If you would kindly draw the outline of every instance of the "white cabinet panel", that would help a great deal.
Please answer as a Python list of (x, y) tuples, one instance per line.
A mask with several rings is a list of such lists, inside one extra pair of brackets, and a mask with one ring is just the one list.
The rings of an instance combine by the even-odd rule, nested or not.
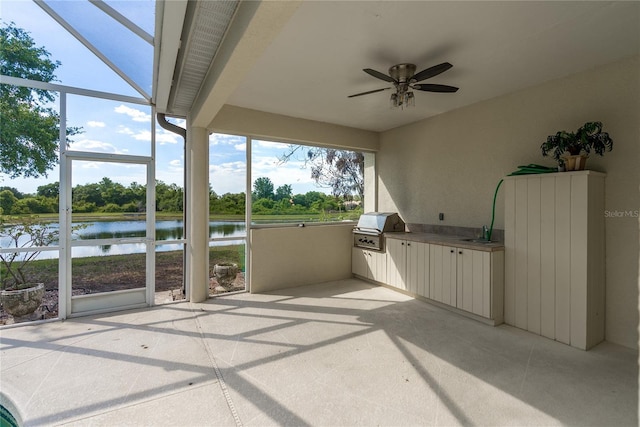
[(434, 300), (486, 318), (494, 319), (497, 325), (503, 322), (503, 314), (504, 252), (500, 251), (490, 252), (438, 245), (430, 245), (430, 298)]
[(491, 271), (492, 267), (491, 260), (491, 253), (488, 252), (457, 248), (457, 287), (458, 291), (457, 298), (457, 307), (480, 316), (491, 318), (492, 299), (491, 292)]
[(515, 183), (515, 216), (518, 219), (515, 224), (515, 246), (513, 249), (515, 253), (515, 283), (518, 285), (514, 287), (515, 305), (515, 326), (522, 328), (526, 328), (528, 319), (527, 308), (527, 296), (528, 292), (527, 285), (527, 243), (528, 201), (527, 194), (528, 186), (526, 180), (517, 180)]
[(406, 280), (407, 290), (414, 294), (428, 297), (429, 281), (429, 245), (425, 243), (407, 241), (406, 244), (406, 271), (407, 269)]
[(540, 301), (541, 295), (541, 285), (540, 281), (541, 267), (540, 253), (541, 231), (541, 178), (538, 176), (534, 178), (526, 181), (527, 185), (527, 205), (528, 209), (527, 216), (527, 244), (526, 248), (527, 256), (527, 324), (530, 331), (540, 335), (541, 321), (541, 305)]
[(588, 349), (604, 339), (604, 294), (605, 290), (604, 251), (604, 174), (592, 171), (581, 171), (540, 175), (509, 177), (505, 178), (505, 322), (579, 348)]
[(457, 274), (456, 278), (457, 294), (457, 307), (466, 311), (472, 312), (473, 304), (473, 271), (472, 252), (474, 251), (468, 250), (456, 249), (457, 256), (456, 260), (457, 264)]
[(429, 245), (425, 243), (395, 239), (386, 239), (387, 255), (387, 283), (390, 285), (413, 294), (427, 296), (429, 289)]
[(430, 293), (429, 298), (442, 303), (453, 306), (457, 306), (457, 291), (456, 276), (457, 278), (456, 247), (437, 245), (431, 245), (430, 252)]
[(406, 248), (404, 240), (392, 239), (386, 239), (387, 265), (387, 284), (402, 290), (406, 290), (406, 285), (405, 281), (406, 275)]
[[(505, 203), (505, 245), (505, 249), (510, 248), (509, 250), (505, 250), (505, 268), (504, 297), (504, 320), (506, 324), (515, 325), (515, 253), (515, 196), (515, 180), (505, 180), (503, 184), (505, 199), (511, 201), (511, 203)], [(507, 233), (506, 230), (511, 230)]]
[(386, 253), (382, 252), (373, 251), (369, 251), (369, 270), (371, 273), (371, 279), (380, 282), (386, 282), (387, 278), (387, 270)]
[(382, 252), (373, 251), (361, 248), (354, 247), (352, 250), (352, 273), (365, 278), (381, 282), (386, 282), (387, 278), (386, 271), (386, 254)]
[(354, 248), (352, 257), (353, 273), (391, 286), (410, 294), (423, 297), (493, 320), (496, 325), (503, 322), (504, 272), (504, 252), (500, 251), (491, 252), (392, 238), (386, 238), (386, 252), (381, 253), (364, 249)]
[(540, 310), (541, 323), (540, 321), (540, 334), (551, 339), (555, 339), (555, 283), (556, 279), (555, 268), (555, 236), (556, 220), (555, 211), (556, 207), (555, 192), (555, 178), (544, 176), (541, 179), (540, 208)]
[(368, 277), (368, 270), (366, 250), (360, 248), (352, 247), (352, 273), (364, 277)]
[(570, 201), (570, 179), (556, 179), (556, 209), (555, 213), (556, 217), (555, 238), (555, 264), (556, 284), (555, 295), (556, 299), (555, 310), (555, 339), (566, 344), (570, 344), (570, 288), (571, 266), (570, 261), (571, 243), (570, 226), (571, 222)]

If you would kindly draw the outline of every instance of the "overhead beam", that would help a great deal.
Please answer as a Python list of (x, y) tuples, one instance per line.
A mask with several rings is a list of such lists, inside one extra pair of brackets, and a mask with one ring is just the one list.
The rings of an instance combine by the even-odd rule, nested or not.
[(156, 8), (157, 19), (156, 20), (156, 26), (161, 28), (156, 28), (155, 43), (155, 51), (159, 58), (153, 58), (156, 63), (155, 72), (157, 72), (155, 90), (153, 98), (158, 112), (165, 113), (167, 110), (178, 53), (181, 45), (181, 37), (188, 1), (186, 0), (176, 0), (158, 2)]
[(303, 1), (263, 1), (259, 2), (247, 1), (240, 4), (233, 21), (217, 54), (213, 61), (193, 106), (190, 116), (193, 126), (210, 128), (211, 122), (233, 92), (242, 82), (245, 76), (266, 49), (280, 32)]

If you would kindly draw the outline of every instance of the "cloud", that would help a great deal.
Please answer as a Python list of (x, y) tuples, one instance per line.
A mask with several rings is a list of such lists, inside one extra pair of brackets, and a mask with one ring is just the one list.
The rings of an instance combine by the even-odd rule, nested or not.
[(130, 117), (133, 121), (140, 122), (145, 122), (150, 123), (151, 119), (151, 115), (141, 110), (126, 106), (122, 104), (114, 109), (115, 113), (124, 114)]
[(210, 172), (217, 173), (232, 173), (236, 174), (239, 173), (246, 174), (246, 165), (244, 162), (236, 161), (234, 162), (230, 162), (219, 164), (210, 165), (209, 168)]
[(246, 144), (246, 138), (242, 136), (222, 134), (213, 133), (215, 134), (210, 135), (209, 140), (211, 145), (231, 145)]
[(285, 149), (290, 144), (286, 143), (267, 141), (255, 140), (253, 141), (252, 142), (254, 147), (269, 148)]
[(268, 171), (273, 169), (280, 162), (278, 158), (274, 156), (253, 156), (252, 163), (252, 169), (254, 174), (261, 171)]
[(175, 125), (186, 129), (186, 119), (174, 118), (168, 118), (171, 123), (175, 124)]
[(103, 122), (97, 121), (88, 121), (87, 124), (88, 127), (97, 128), (103, 128), (107, 125)]
[[(118, 133), (131, 136), (135, 140), (140, 141), (151, 142), (151, 130), (141, 130), (135, 131), (125, 126), (120, 126), (117, 131)], [(182, 138), (178, 135), (172, 132), (163, 129), (156, 132), (156, 142), (161, 145), (170, 144), (177, 144)]]
[(268, 177), (273, 183), (275, 188), (287, 184), (292, 185), (295, 194), (310, 191), (311, 186), (315, 188), (315, 182), (311, 177), (310, 170), (303, 167), (305, 162), (294, 161), (290, 161), (286, 163), (280, 163), (276, 156), (254, 156), (252, 168), (252, 177), (253, 181), (260, 177)]
[(113, 144), (97, 140), (83, 139), (84, 140), (75, 141), (70, 144), (70, 149), (73, 150), (95, 152), (103, 153), (120, 154), (124, 153), (128, 150), (118, 150)]
[(156, 132), (156, 142), (161, 145), (168, 144), (178, 144), (179, 140), (182, 141), (182, 137), (172, 132), (163, 129)]
[(216, 164), (209, 165), (209, 181), (214, 191), (220, 195), (227, 193), (239, 193), (245, 191), (246, 177), (246, 163), (239, 161)]
[(245, 152), (246, 150), (246, 143), (242, 143), (234, 146), (234, 148), (235, 150)]
[(100, 162), (82, 162), (80, 167), (83, 169), (100, 169)]
[(147, 130), (141, 130), (136, 133), (132, 132), (130, 134), (134, 140), (143, 141), (150, 142), (151, 140), (151, 132)]

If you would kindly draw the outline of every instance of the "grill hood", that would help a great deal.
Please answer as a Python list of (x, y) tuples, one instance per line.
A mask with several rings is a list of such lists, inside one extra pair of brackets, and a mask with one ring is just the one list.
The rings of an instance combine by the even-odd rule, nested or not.
[(358, 231), (382, 233), (385, 232), (400, 232), (405, 231), (405, 223), (399, 216), (397, 213), (391, 213), (369, 212), (371, 213), (366, 213), (360, 216), (356, 229)]

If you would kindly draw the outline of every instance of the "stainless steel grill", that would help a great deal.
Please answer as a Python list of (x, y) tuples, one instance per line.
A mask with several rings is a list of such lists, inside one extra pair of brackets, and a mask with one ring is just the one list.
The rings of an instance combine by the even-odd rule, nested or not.
[(354, 246), (366, 248), (379, 251), (384, 251), (384, 232), (397, 232), (405, 231), (405, 222), (399, 217), (397, 213), (384, 213), (372, 212), (361, 215), (357, 224), (353, 231), (354, 241)]

